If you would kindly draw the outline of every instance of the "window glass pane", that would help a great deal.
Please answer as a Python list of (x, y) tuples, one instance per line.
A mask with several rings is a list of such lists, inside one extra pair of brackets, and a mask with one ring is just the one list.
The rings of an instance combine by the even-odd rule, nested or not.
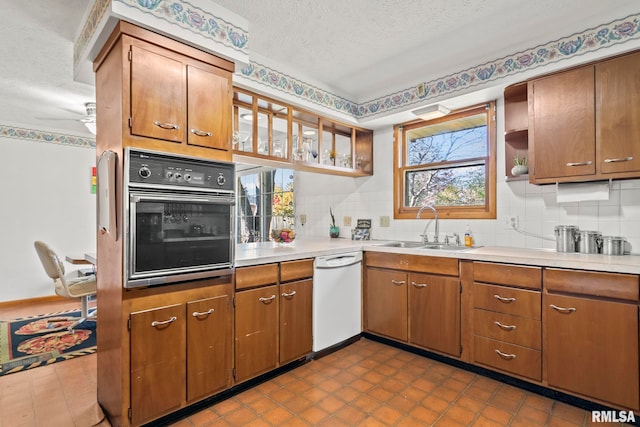
[(269, 116), (260, 110), (257, 115), (258, 119), (257, 126), (258, 124), (258, 154), (267, 155), (269, 154), (269, 149), (268, 145), (269, 141)]
[(456, 120), (438, 123), (406, 131), (407, 145), (407, 165), (411, 166), (472, 158), (483, 157), (487, 155), (487, 131), (486, 114), (480, 114), (462, 118)]
[(233, 142), (234, 146), (233, 148), (237, 150), (250, 152), (253, 150), (252, 141), (253, 115), (251, 110), (243, 107), (238, 107), (238, 129), (235, 129)]
[(486, 171), (485, 164), (451, 168), (410, 171), (405, 172), (405, 206), (416, 207), (428, 204), (436, 206), (485, 206), (485, 185)]
[(351, 168), (352, 166), (351, 143), (351, 137), (340, 134), (336, 134), (335, 140), (336, 154), (336, 165)]

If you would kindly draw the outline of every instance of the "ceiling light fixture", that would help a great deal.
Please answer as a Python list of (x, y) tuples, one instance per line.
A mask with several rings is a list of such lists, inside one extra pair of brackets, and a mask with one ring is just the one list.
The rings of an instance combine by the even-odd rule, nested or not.
[(94, 135), (96, 135), (96, 123), (94, 122), (86, 122), (84, 123), (88, 130)]
[(438, 104), (432, 105), (417, 109), (412, 111), (413, 114), (424, 120), (429, 120), (445, 116), (452, 110), (442, 105)]
[(309, 136), (317, 134), (316, 133), (316, 131), (312, 129), (308, 129), (310, 130), (305, 130), (303, 131), (303, 135)]

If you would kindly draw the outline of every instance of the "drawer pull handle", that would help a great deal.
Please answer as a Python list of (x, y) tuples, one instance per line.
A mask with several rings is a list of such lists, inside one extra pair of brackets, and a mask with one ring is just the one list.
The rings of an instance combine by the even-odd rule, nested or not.
[(495, 352), (502, 358), (506, 360), (511, 360), (516, 359), (517, 355), (513, 354), (504, 353), (497, 349), (495, 349)]
[(155, 327), (167, 325), (177, 320), (177, 316), (173, 316), (167, 320), (163, 321), (153, 321), (151, 324), (152, 327)]
[(207, 316), (211, 314), (215, 311), (214, 308), (210, 308), (210, 309), (204, 312), (194, 312), (193, 311), (192, 316), (195, 317)]
[(612, 163), (621, 162), (632, 161), (633, 159), (632, 155), (627, 157), (620, 158), (604, 159), (605, 164), (606, 163)]
[(572, 313), (576, 311), (576, 308), (570, 307), (569, 308), (561, 307), (551, 304), (550, 307), (561, 313), (568, 314)]
[(276, 295), (275, 294), (270, 297), (266, 298), (267, 297), (263, 297), (259, 298), (259, 300), (260, 302), (267, 303), (275, 299), (276, 297)]
[(167, 123), (158, 121), (154, 121), (153, 124), (163, 129), (173, 130), (177, 130), (180, 129), (180, 126), (176, 124), (171, 123)]
[(208, 137), (212, 136), (212, 133), (207, 131), (204, 131), (192, 128), (190, 131), (191, 133), (197, 136), (201, 136)]
[(511, 331), (516, 329), (516, 325), (505, 325), (501, 323), (498, 321), (494, 321), (494, 324), (504, 330)]
[(586, 161), (582, 162), (570, 162), (566, 163), (566, 166), (570, 167), (579, 166), (584, 166), (591, 165), (592, 163), (592, 161)]
[(296, 291), (295, 290), (290, 293), (281, 293), (282, 297), (289, 298), (294, 297), (292, 296), (296, 295)]
[(402, 285), (406, 283), (404, 280), (400, 280), (400, 281), (392, 279), (391, 282), (395, 285)]
[(511, 297), (507, 298), (506, 297), (502, 297), (496, 294), (494, 294), (493, 297), (499, 301), (505, 303), (511, 303), (516, 301), (516, 298)]
[(412, 286), (416, 287), (417, 288), (423, 288), (428, 286), (429, 285), (425, 283), (421, 283), (411, 282)]

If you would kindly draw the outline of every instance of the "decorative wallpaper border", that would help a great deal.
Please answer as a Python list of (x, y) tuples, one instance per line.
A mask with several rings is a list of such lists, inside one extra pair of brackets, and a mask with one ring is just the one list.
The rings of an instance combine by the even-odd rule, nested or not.
[(74, 69), (76, 68), (91, 39), (94, 35), (107, 10), (110, 10), (111, 0), (95, 0), (91, 10), (88, 15), (79, 36), (74, 43), (73, 59)]
[(9, 126), (0, 125), (0, 138), (4, 137), (13, 139), (26, 140), (49, 143), (76, 146), (86, 148), (96, 148), (95, 139), (78, 136), (68, 135), (58, 133), (41, 131)]
[(182, 28), (192, 32), (237, 51), (248, 54), (248, 48), (249, 36), (248, 31), (211, 13), (184, 0), (112, 0), (150, 14), (169, 23), (176, 24)]
[(551, 64), (632, 40), (640, 38), (640, 13), (618, 20), (530, 49), (427, 82), (418, 84), (400, 91), (358, 104), (253, 61), (248, 65), (236, 72), (257, 83), (265, 85), (293, 96), (336, 111), (350, 115), (358, 119), (367, 118), (408, 107), (442, 95), (451, 94), (544, 65)]

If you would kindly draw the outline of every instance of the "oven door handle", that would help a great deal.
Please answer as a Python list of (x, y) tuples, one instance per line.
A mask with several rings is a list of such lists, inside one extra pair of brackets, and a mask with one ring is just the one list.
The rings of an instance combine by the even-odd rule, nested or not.
[(195, 203), (224, 203), (232, 205), (236, 203), (233, 197), (221, 196), (208, 196), (178, 195), (137, 195), (132, 194), (130, 197), (130, 201), (136, 203), (144, 201), (178, 202)]

